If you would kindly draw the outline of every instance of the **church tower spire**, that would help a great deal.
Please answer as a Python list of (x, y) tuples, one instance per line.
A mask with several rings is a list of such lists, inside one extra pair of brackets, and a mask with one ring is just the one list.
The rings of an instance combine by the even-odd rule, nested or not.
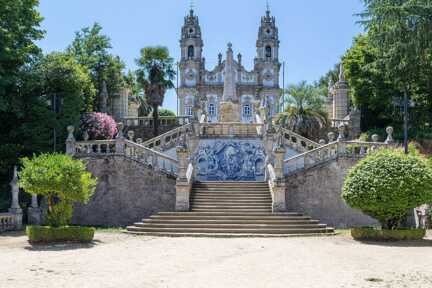
[(202, 55), (202, 49), (204, 45), (202, 40), (201, 29), (198, 17), (196, 16), (192, 5), (188, 15), (184, 18), (184, 24), (182, 28), (181, 44), (182, 54), (182, 61), (189, 60), (201, 61)]
[(270, 9), (267, 1), (267, 6), (266, 15), (261, 18), (261, 24), (259, 28), (258, 37), (256, 47), (257, 45), (257, 59), (263, 61), (278, 61), (279, 44), (280, 42), (278, 36), (278, 29), (276, 25), (276, 20), (274, 16), (271, 16)]

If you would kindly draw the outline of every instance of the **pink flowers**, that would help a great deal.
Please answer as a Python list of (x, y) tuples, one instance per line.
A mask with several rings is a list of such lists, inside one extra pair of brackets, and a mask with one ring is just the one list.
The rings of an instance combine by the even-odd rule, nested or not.
[(81, 117), (80, 124), (80, 128), (83, 135), (87, 132), (90, 140), (100, 140), (113, 139), (118, 132), (117, 125), (115, 121), (112, 117), (107, 114), (98, 112), (93, 112), (85, 114)]

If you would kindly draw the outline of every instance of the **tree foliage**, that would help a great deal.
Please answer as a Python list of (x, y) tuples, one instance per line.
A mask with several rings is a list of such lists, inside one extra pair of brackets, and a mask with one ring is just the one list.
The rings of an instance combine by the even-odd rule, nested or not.
[(154, 135), (158, 136), (158, 109), (163, 103), (166, 90), (174, 87), (173, 81), (175, 76), (174, 63), (174, 59), (169, 54), (167, 47), (146, 47), (141, 50), (141, 56), (136, 61), (139, 68), (137, 71), (137, 80), (141, 87), (144, 91), (146, 103), (153, 108), (154, 128)]
[[(89, 69), (92, 81), (94, 86), (97, 91), (97, 96), (99, 96), (102, 88), (102, 84), (105, 80), (107, 84), (107, 88), (109, 96), (109, 102), (112, 101), (112, 96), (120, 92), (120, 90), (124, 85), (124, 79), (123, 70), (125, 65), (118, 56), (114, 56), (108, 52), (112, 47), (111, 42), (108, 36), (102, 34), (102, 28), (97, 22), (91, 27), (86, 27), (77, 32), (71, 45), (67, 48), (67, 53), (71, 54), (79, 64)], [(96, 110), (100, 109), (100, 101), (99, 97), (96, 97), (94, 103), (94, 109)]]
[(27, 158), (22, 159), (23, 168), (19, 174), (19, 186), (31, 194), (46, 196), (48, 201), (48, 219), (49, 225), (56, 226), (61, 226), (69, 224), (72, 214), (73, 204), (76, 202), (83, 203), (87, 203), (94, 192), (97, 181), (86, 169), (85, 165), (82, 161), (73, 159), (70, 156), (62, 154), (42, 154), (38, 156), (35, 156), (31, 159)]
[(328, 126), (328, 116), (324, 109), (324, 98), (321, 93), (321, 90), (303, 81), (296, 85), (291, 85), (287, 91), (288, 96), (285, 101), (288, 105), (284, 112), (278, 114), (276, 118), (276, 123), (285, 127), (305, 137), (312, 139), (317, 139), (320, 135), (320, 131)]
[(342, 196), (345, 201), (352, 207), (360, 210), (366, 214), (379, 220), (384, 228), (392, 229), (397, 228), (400, 222), (406, 215), (407, 211), (423, 204), (432, 202), (432, 169), (427, 164), (425, 160), (418, 155), (414, 154), (405, 155), (402, 151), (396, 151), (384, 149), (366, 157), (357, 164), (349, 173), (344, 184)]

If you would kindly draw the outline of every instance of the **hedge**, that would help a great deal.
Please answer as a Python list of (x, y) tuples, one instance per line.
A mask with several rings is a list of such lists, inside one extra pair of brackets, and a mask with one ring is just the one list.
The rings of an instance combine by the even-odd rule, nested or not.
[(74, 242), (85, 243), (90, 242), (93, 240), (95, 232), (95, 228), (88, 227), (68, 226), (59, 227), (43, 226), (26, 226), (26, 232), (30, 243), (44, 243), (67, 242)]
[(354, 239), (359, 240), (384, 241), (390, 241), (413, 240), (420, 240), (424, 238), (426, 234), (426, 229), (408, 229), (386, 230), (387, 229), (380, 230), (373, 228), (352, 228), (351, 231), (351, 235)]

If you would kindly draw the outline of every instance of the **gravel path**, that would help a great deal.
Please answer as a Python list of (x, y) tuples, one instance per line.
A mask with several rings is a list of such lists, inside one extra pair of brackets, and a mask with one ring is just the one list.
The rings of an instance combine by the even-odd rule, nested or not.
[(0, 236), (0, 288), (48, 288), (52, 287), (95, 288), (125, 287), (202, 288), (228, 288), (257, 287), (262, 288), (295, 287), (318, 288), (358, 287), (405, 287), (428, 288), (432, 287), (432, 232), (426, 241), (405, 243), (365, 244), (353, 241), (347, 236), (315, 238), (255, 239), (158, 238), (150, 237), (137, 237), (119, 233), (97, 233), (95, 242), (91, 245), (74, 245), (30, 246), (23, 235), (11, 234)]

